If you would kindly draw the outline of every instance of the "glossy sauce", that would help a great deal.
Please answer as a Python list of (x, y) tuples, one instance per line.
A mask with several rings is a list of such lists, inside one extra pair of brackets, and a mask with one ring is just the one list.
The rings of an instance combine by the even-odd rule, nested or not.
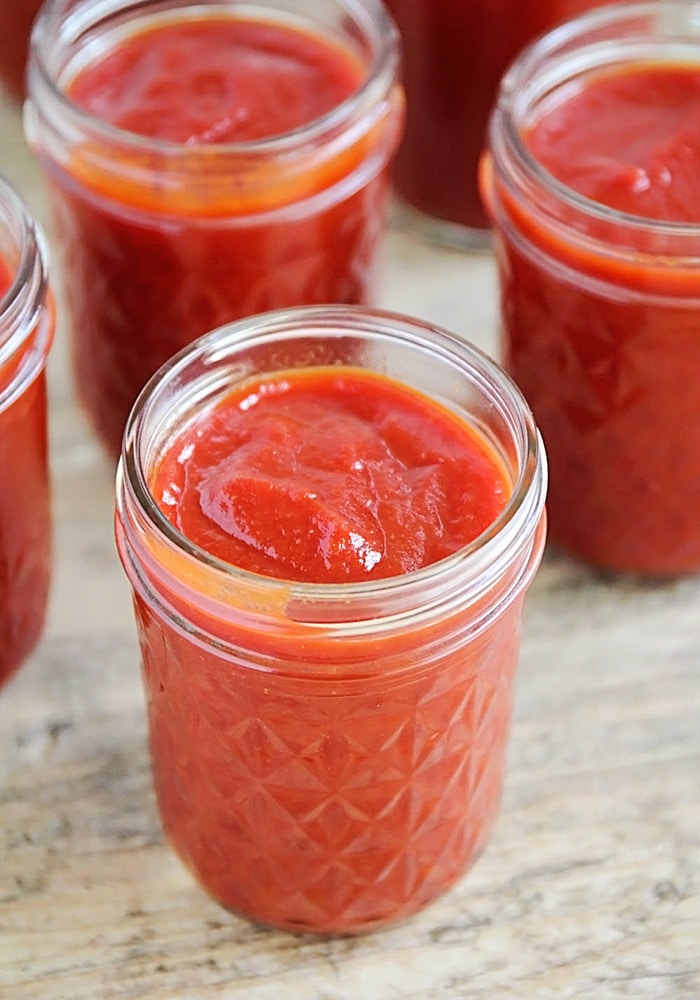
[(363, 65), (346, 50), (288, 26), (223, 17), (175, 22), (144, 30), (123, 41), (113, 52), (81, 72), (68, 90), (70, 98), (101, 120), (137, 134), (161, 140), (195, 146), (262, 139), (288, 132), (328, 113), (357, 89), (363, 78)]
[(243, 387), (177, 437), (160, 464), (152, 488), (162, 510), (185, 536), (225, 562), (267, 576), (317, 583), (345, 583), (402, 575), (442, 559), (473, 541), (493, 522), (508, 500), (507, 478), (491, 449), (445, 409), (394, 382), (354, 370), (329, 368), (296, 373)]
[(526, 134), (525, 140), (532, 153), (555, 177), (587, 198), (620, 212), (666, 222), (700, 224), (698, 165), (700, 161), (700, 70), (694, 67), (656, 65), (623, 72), (601, 73), (590, 79), (577, 94), (558, 104)]

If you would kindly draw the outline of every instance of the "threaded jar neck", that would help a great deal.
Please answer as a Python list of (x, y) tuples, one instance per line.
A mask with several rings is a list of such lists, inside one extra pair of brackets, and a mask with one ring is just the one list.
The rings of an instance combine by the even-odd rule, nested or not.
[[(444, 642), (448, 631), (477, 633), (525, 590), (540, 559), (544, 537), (543, 514), (547, 475), (542, 445), (527, 404), (509, 378), (487, 357), (446, 332), (394, 314), (357, 307), (315, 307), (271, 313), (231, 325), (205, 337), (175, 357), (144, 389), (128, 422), (118, 476), (118, 531), (122, 558), (135, 586), (156, 596), (161, 605), (195, 604), (211, 624), (235, 616), (243, 632), (274, 634), (297, 645), (305, 635), (366, 644), (368, 635), (393, 643), (403, 635)], [(446, 559), (405, 575), (355, 584), (308, 584), (265, 578), (223, 563), (180, 534), (158, 508), (149, 487), (149, 474), (168, 442), (194, 409), (209, 408), (239, 379), (292, 366), (303, 368), (320, 356), (327, 363), (361, 367), (393, 377), (450, 407), (481, 431), (506, 465), (512, 482), (511, 498), (495, 522), (475, 541)]]

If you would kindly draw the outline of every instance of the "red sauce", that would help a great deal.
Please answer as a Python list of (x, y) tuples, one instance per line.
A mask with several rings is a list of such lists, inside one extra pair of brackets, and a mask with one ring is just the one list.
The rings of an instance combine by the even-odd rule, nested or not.
[[(692, 261), (672, 257), (671, 241), (642, 220), (700, 224), (700, 68), (687, 65), (644, 65), (593, 75), (534, 123), (524, 140), (539, 161), (568, 187), (605, 206), (636, 216), (640, 224), (632, 230), (615, 218), (575, 217), (564, 205), (558, 210), (563, 221), (606, 241), (610, 251), (602, 253), (538, 226), (526, 206), (512, 201), (504, 190), (497, 192), (512, 220), (534, 247), (574, 270), (568, 274), (523, 254), (506, 236), (501, 247), (504, 313), (507, 318), (507, 365), (531, 404), (545, 440), (551, 473), (548, 501), (550, 539), (593, 564), (613, 569), (665, 575), (700, 570), (700, 531), (696, 514), (700, 500), (700, 345), (697, 304), (700, 295), (700, 275)], [(607, 292), (589, 282), (590, 277), (607, 282)]]
[[(10, 399), (9, 388), (15, 380), (25, 352), (20, 352), (20, 356), (13, 355), (5, 365), (0, 365), (0, 519), (0, 686), (10, 678), (34, 647), (42, 631), (49, 586), (51, 558), (51, 530), (46, 431), (46, 387), (43, 371), (20, 393)], [(0, 300), (10, 287), (12, 277), (5, 264), (0, 260)], [(2, 397), (6, 392), (10, 402), (3, 406)]]
[(477, 188), (477, 169), (485, 138), (486, 126), (500, 78), (518, 51), (539, 33), (566, 18), (597, 4), (578, 0), (419, 0), (386, 0), (400, 30), (404, 48), (404, 81), (407, 97), (406, 131), (395, 162), (394, 179), (398, 193), (411, 205), (430, 216), (475, 229), (487, 229), (488, 221)]
[(25, 66), (30, 33), (34, 18), (41, 4), (41, 0), (2, 0), (0, 7), (0, 79), (8, 95), (17, 100), (21, 100), (24, 95)]
[(508, 497), (507, 481), (491, 450), (455, 417), (397, 383), (352, 370), (330, 368), (297, 373), (245, 386), (185, 431), (168, 450), (154, 481), (154, 493), (163, 511), (184, 535), (222, 560), (266, 576), (317, 583), (344, 583), (401, 575), (442, 559), (473, 541), (496, 519)]
[[(263, 923), (295, 930), (343, 933), (369, 928), (418, 910), (458, 878), (484, 846), (499, 805), (513, 675), (519, 643), (520, 600), (490, 622), (476, 640), (465, 640), (466, 618), (432, 625), (433, 632), (368, 631), (340, 643), (323, 629), (309, 630), (287, 618), (283, 635), (265, 626), (256, 636), (238, 631), (233, 618), (215, 625), (221, 638), (255, 654), (226, 654), (163, 621), (157, 604), (136, 593), (136, 609), (142, 637), (155, 785), (166, 834), (212, 896), (226, 906)], [(196, 543), (237, 565), (283, 578), (336, 583), (410, 571), (470, 542), (502, 511), (512, 489), (500, 461), (480, 434), (445, 409), (389, 379), (350, 369), (324, 369), (291, 373), (246, 386), (188, 424), (168, 447), (153, 475), (153, 492), (162, 511)], [(174, 592), (167, 599), (195, 628), (213, 625)]]
[(579, 91), (550, 110), (526, 135), (526, 143), (539, 162), (561, 181), (593, 201), (621, 212), (661, 221), (700, 224), (700, 208), (698, 170), (700, 163), (700, 71), (697, 67), (658, 65), (599, 75), (587, 81)]
[(190, 145), (251, 141), (289, 132), (327, 114), (357, 89), (364, 75), (362, 66), (348, 51), (303, 32), (273, 23), (241, 20), (223, 16), (165, 24), (137, 33), (120, 44), (116, 50), (81, 72), (69, 89), (70, 98), (97, 118), (143, 136)]
[[(165, 174), (174, 167), (162, 149), (163, 171), (147, 142), (128, 153), (122, 147), (98, 166), (91, 143), (75, 148), (67, 176), (52, 163), (59, 240), (62, 245), (74, 339), (74, 364), (78, 388), (95, 427), (110, 451), (118, 453), (125, 417), (144, 382), (175, 351), (208, 330), (240, 317), (279, 307), (328, 302), (363, 303), (371, 297), (386, 194), (385, 164), (400, 120), (399, 105), (387, 104), (372, 125), (366, 125), (341, 148), (306, 149), (294, 159), (270, 151), (254, 160), (225, 160), (225, 143), (278, 137), (319, 119), (356, 92), (369, 72), (353, 51), (285, 25), (214, 15), (161, 24), (133, 35), (81, 71), (67, 91), (71, 99), (97, 117), (150, 140), (177, 142), (181, 175)], [(362, 178), (349, 179), (370, 159), (373, 164)], [(143, 180), (133, 171), (150, 171)]]

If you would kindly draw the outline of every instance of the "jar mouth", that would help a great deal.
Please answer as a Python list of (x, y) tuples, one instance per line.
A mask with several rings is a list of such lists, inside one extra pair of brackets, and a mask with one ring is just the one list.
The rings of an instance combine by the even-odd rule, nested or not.
[[(9, 237), (12, 245), (5, 251), (0, 251), (0, 255), (11, 273), (11, 281), (5, 292), (0, 298), (0, 369), (13, 358), (33, 335), (48, 292), (47, 253), (43, 236), (17, 193), (7, 181), (0, 177), (0, 226), (4, 238)], [(4, 402), (5, 389), (0, 379), (0, 402)], [(27, 365), (21, 365), (22, 373)]]
[[(319, 306), (274, 311), (226, 326), (203, 337), (170, 360), (145, 386), (129, 415), (118, 472), (118, 494), (126, 515), (133, 516), (126, 508), (131, 505), (164, 545), (221, 578), (271, 594), (272, 603), (314, 600), (334, 608), (371, 599), (415, 609), (418, 594), (427, 612), (431, 606), (444, 608), (477, 599), (504, 573), (531, 539), (542, 517), (547, 483), (546, 464), (542, 443), (531, 413), (518, 387), (487, 355), (444, 330), (395, 313), (358, 306), (329, 307)], [(481, 391), (488, 394), (490, 385), (498, 386), (488, 403), (500, 409), (499, 417), (507, 424), (517, 465), (512, 478), (512, 492), (507, 504), (491, 525), (472, 542), (446, 558), (406, 574), (370, 581), (336, 584), (306, 583), (262, 576), (220, 560), (182, 534), (159, 509), (148, 484), (148, 471), (174, 431), (188, 421), (173, 423), (167, 406), (158, 414), (159, 397), (167, 385), (182, 383), (194, 357), (205, 372), (210, 367), (214, 374), (210, 387), (213, 396), (231, 386), (231, 368), (216, 369), (232, 350), (243, 354), (250, 345), (284, 345), (285, 340), (322, 334), (337, 336), (339, 342), (367, 347), (378, 338), (391, 345), (394, 341), (411, 351), (421, 351), (428, 331), (430, 351), (441, 361), (455, 365), (455, 375), (468, 374)], [(178, 401), (186, 411), (195, 399), (193, 391)]]
[[(686, 242), (694, 244), (686, 259), (700, 259), (697, 249), (700, 224), (664, 220), (622, 211), (602, 204), (576, 191), (550, 173), (532, 154), (523, 140), (522, 132), (564, 88), (568, 94), (573, 83), (590, 73), (630, 65), (666, 65), (671, 62), (700, 65), (700, 19), (686, 0), (665, 0), (661, 3), (646, 2), (614, 4), (589, 11), (553, 29), (526, 46), (513, 62), (502, 79), (490, 125), (491, 146), (507, 157), (516, 176), (516, 185), (522, 189), (546, 190), (551, 199), (574, 215), (598, 222), (606, 227), (606, 233), (615, 230), (629, 235), (632, 248), (638, 252), (635, 233), (658, 238), (658, 247), (667, 246), (674, 257), (684, 252)], [(595, 244), (595, 238), (579, 234), (582, 242)]]
[[(146, 148), (167, 161), (188, 160), (199, 151), (206, 150), (226, 159), (234, 157), (249, 160), (296, 153), (300, 147), (317, 146), (367, 113), (395, 85), (398, 74), (400, 45), (396, 27), (382, 4), (369, 4), (362, 0), (345, 0), (339, 7), (346, 8), (371, 55), (363, 82), (354, 92), (328, 112), (299, 127), (260, 139), (190, 145), (142, 135), (101, 120), (70, 99), (65, 90), (66, 66), (56, 74), (51, 70), (62, 50), (78, 43), (85, 31), (108, 23), (109, 17), (124, 11), (124, 0), (103, 0), (99, 5), (89, 0), (73, 5), (65, 19), (59, 19), (59, 7), (66, 0), (48, 0), (40, 12), (32, 30), (29, 61), (30, 99), (25, 110), (31, 122), (32, 94), (41, 92), (73, 123), (73, 127), (92, 135), (106, 144), (136, 151)], [(209, 4), (195, 1), (174, 5), (170, 13), (175, 20), (193, 10), (201, 17), (208, 9), (220, 16), (265, 17), (298, 26), (315, 27), (312, 18), (293, 14), (282, 7), (237, 2)], [(143, 13), (142, 5), (135, 5), (133, 20), (140, 24), (163, 21), (162, 4), (154, 4), (154, 14)], [(68, 67), (73, 66), (74, 57), (68, 61)], [(76, 72), (85, 64), (79, 63)]]

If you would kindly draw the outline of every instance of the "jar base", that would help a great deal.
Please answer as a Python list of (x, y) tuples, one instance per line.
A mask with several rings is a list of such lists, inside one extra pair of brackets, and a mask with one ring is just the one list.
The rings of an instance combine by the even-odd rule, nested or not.
[(409, 232), (416, 233), (433, 246), (470, 253), (488, 253), (492, 246), (492, 234), (490, 229), (477, 229), (429, 215), (406, 202), (401, 196), (394, 192), (392, 196), (390, 215), (392, 224), (397, 228)]
[(166, 834), (167, 842), (180, 862), (210, 899), (228, 913), (262, 930), (277, 931), (298, 937), (333, 938), (350, 938), (370, 935), (383, 930), (407, 924), (411, 919), (438, 903), (468, 878), (487, 847), (496, 818), (494, 814), (485, 834), (468, 858), (464, 859), (440, 885), (411, 902), (403, 900), (403, 905), (392, 907), (380, 907), (374, 916), (368, 913), (354, 920), (346, 914), (334, 920), (298, 920), (289, 915), (285, 916), (279, 907), (275, 907), (276, 912), (261, 912), (243, 902), (236, 903), (219, 896), (202, 881), (194, 865), (180, 853), (174, 841)]

